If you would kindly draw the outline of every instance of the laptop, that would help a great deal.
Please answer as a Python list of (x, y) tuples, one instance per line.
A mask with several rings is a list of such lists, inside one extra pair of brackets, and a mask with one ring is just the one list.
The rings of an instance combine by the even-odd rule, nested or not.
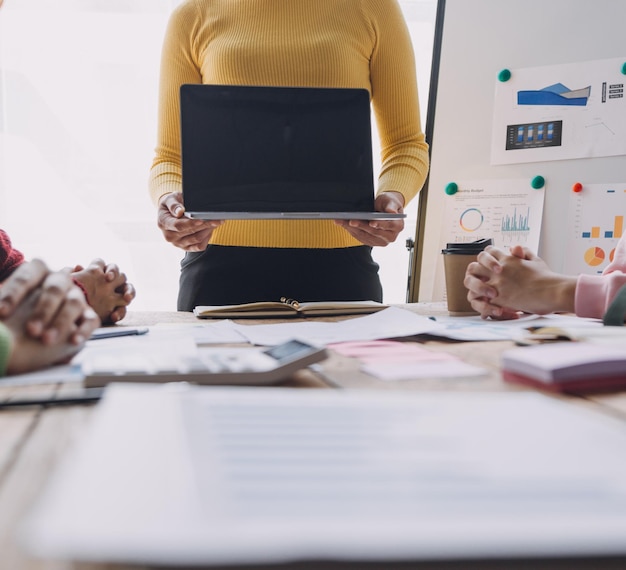
[(403, 219), (406, 215), (374, 212), (374, 190), (372, 156), (370, 94), (364, 89), (211, 85), (185, 84), (180, 89), (183, 190), (186, 215), (193, 219)]

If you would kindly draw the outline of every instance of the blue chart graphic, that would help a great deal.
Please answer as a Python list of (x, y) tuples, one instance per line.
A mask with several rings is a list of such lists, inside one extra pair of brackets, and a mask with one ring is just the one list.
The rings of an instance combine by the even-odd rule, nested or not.
[(529, 218), (530, 214), (530, 210), (529, 206), (526, 210), (525, 214), (518, 214), (516, 207), (512, 215), (505, 214), (501, 220), (501, 231), (504, 239), (510, 241), (526, 240), (530, 231)]
[(544, 122), (519, 124), (507, 125), (506, 144), (506, 151), (510, 150), (547, 147), (561, 146), (563, 120), (553, 120)]
[(547, 105), (570, 106), (586, 106), (591, 92), (591, 86), (573, 90), (560, 83), (558, 83), (539, 90), (524, 90), (518, 91), (518, 105)]

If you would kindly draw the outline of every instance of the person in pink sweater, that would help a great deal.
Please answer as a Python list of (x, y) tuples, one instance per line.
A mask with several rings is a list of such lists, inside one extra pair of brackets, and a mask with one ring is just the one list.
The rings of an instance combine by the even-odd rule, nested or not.
[(546, 263), (527, 248), (518, 245), (511, 248), (509, 254), (491, 245), (478, 255), (477, 261), (469, 264), (463, 284), (468, 288), (468, 299), (473, 307), (483, 318), (508, 319), (518, 318), (520, 312), (543, 314), (558, 312), (571, 312), (581, 317), (602, 318), (619, 290), (626, 282), (626, 236), (622, 236), (616, 247), (614, 258), (601, 275), (588, 275), (570, 276), (557, 273), (551, 270)]

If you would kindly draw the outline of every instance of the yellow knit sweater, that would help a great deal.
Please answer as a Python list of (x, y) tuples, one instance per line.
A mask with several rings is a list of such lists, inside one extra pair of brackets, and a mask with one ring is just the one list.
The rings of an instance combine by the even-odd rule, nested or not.
[[(381, 142), (381, 169), (376, 192), (393, 191), (402, 193), (407, 204), (423, 186), (428, 169), (428, 148), (421, 128), (413, 49), (406, 25), (396, 0), (185, 0), (173, 13), (169, 22), (163, 47), (160, 83), (158, 137), (155, 157), (150, 174), (150, 193), (155, 205), (163, 194), (182, 191), (179, 110), (179, 86), (186, 83), (264, 85), (314, 87), (366, 88), (370, 93)], [(215, 231), (210, 243), (224, 245), (302, 248), (335, 248), (362, 245), (332, 221), (263, 221), (228, 221)]]

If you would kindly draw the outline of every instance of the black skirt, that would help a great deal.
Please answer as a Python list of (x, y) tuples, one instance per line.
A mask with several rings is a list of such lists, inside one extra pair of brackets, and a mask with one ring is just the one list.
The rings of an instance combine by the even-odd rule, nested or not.
[(312, 301), (372, 300), (382, 302), (382, 288), (378, 273), (379, 265), (373, 261), (371, 254), (372, 248), (367, 246), (331, 249), (271, 248), (241, 247), (210, 245), (204, 252), (188, 252), (182, 260), (178, 301), (178, 311), (191, 311), (197, 305), (215, 305), (236, 304), (260, 301), (279, 301), (282, 296), (303, 302)]

